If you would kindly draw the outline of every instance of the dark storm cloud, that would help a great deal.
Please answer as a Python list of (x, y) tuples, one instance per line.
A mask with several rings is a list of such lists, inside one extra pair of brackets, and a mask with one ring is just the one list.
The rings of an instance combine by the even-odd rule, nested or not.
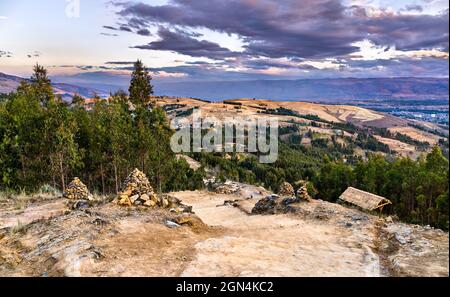
[(170, 51), (194, 57), (205, 57), (213, 59), (222, 59), (235, 56), (237, 54), (227, 49), (222, 47), (216, 43), (204, 40), (198, 40), (181, 31), (173, 31), (160, 27), (158, 33), (160, 40), (152, 42), (146, 45), (133, 46), (133, 48), (152, 50), (157, 50)]
[[(245, 55), (275, 58), (283, 57), (324, 58), (346, 55), (359, 50), (351, 44), (367, 38), (378, 45), (394, 45), (399, 49), (405, 50), (437, 48), (448, 49), (448, 11), (439, 16), (421, 15), (384, 14), (374, 17), (367, 13), (365, 8), (360, 6), (345, 7), (339, 0), (287, 0), (283, 1), (267, 0), (252, 1), (248, 0), (213, 0), (205, 1), (173, 0), (168, 5), (154, 6), (141, 3), (129, 2), (117, 4), (120, 8), (119, 15), (131, 26), (142, 29), (154, 25), (166, 25), (194, 30), (204, 28), (219, 32), (238, 35), (245, 43)], [(144, 49), (158, 49), (169, 50), (197, 57), (204, 56), (220, 59), (231, 56), (228, 50), (207, 41), (199, 41), (193, 38), (189, 39), (187, 34), (175, 33), (165, 29), (163, 40), (138, 47)], [(185, 46), (170, 45), (167, 41), (181, 41)], [(200, 49), (201, 44), (209, 48), (208, 55)], [(409, 10), (420, 10), (420, 8), (410, 6)], [(220, 54), (209, 55), (209, 51), (216, 52)]]
[(448, 30), (449, 20), (448, 11), (446, 13), (438, 16), (424, 15), (414, 15), (386, 16), (382, 17), (383, 21), (382, 23), (377, 18), (369, 19), (365, 21), (367, 34), (370, 34), (369, 39), (377, 44), (384, 45), (395, 45), (398, 50), (414, 50), (438, 48), (448, 50), (449, 38)]
[(151, 32), (147, 29), (139, 29), (136, 33), (143, 36), (150, 36), (151, 34)]
[(130, 29), (131, 28), (125, 25), (121, 25), (119, 28), (120, 31), (131, 32), (133, 31)]

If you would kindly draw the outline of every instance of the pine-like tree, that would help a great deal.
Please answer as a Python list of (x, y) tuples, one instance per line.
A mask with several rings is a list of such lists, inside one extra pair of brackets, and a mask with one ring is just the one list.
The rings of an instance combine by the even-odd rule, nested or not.
[(35, 71), (31, 77), (31, 87), (35, 94), (35, 97), (45, 106), (50, 102), (54, 100), (54, 95), (52, 86), (50, 80), (47, 75), (47, 71), (42, 65), (36, 64), (33, 69)]
[(134, 71), (133, 71), (130, 85), (129, 90), (130, 100), (133, 104), (143, 106), (150, 102), (150, 97), (153, 93), (153, 87), (151, 84), (152, 79), (147, 70), (140, 59), (134, 65)]

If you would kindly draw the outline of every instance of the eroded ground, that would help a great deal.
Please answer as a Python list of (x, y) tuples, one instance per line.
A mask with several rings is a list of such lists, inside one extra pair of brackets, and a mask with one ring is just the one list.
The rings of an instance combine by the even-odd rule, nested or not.
[[(195, 213), (203, 222), (172, 228), (168, 228), (167, 221), (173, 221), (176, 215), (166, 210), (153, 210), (133, 208), (121, 208), (108, 202), (83, 211), (65, 212), (61, 199), (32, 204), (17, 213), (5, 207), (0, 212), (0, 276), (393, 276), (448, 276), (448, 233), (433, 229), (397, 223), (387, 223), (382, 219), (334, 204), (320, 201), (292, 205), (292, 210), (289, 214), (267, 215), (250, 215), (252, 206), (267, 193), (257, 187), (244, 187), (232, 194), (220, 194), (203, 191), (172, 193), (186, 204), (192, 205)], [(18, 229), (17, 220), (19, 216), (22, 220)]]

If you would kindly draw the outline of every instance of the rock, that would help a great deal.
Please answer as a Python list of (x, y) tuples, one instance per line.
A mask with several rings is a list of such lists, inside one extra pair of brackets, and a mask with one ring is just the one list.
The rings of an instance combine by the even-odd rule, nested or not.
[(174, 222), (170, 221), (166, 221), (165, 223), (167, 227), (171, 228), (172, 229), (179, 228), (182, 227), (178, 224)]
[(74, 178), (71, 183), (70, 182), (66, 189), (67, 190), (63, 193), (63, 197), (70, 200), (93, 200), (93, 196), (90, 193), (86, 185), (78, 178)]
[(144, 194), (142, 195), (141, 195), (140, 199), (145, 202), (150, 200), (150, 198), (148, 194)]
[(199, 218), (192, 214), (186, 213), (185, 213), (176, 217), (174, 220), (176, 223), (182, 226), (182, 225), (186, 225), (193, 226), (201, 221)]
[(356, 222), (357, 221), (367, 221), (368, 219), (368, 217), (363, 215), (360, 216), (356, 215), (351, 217), (352, 221)]
[(73, 204), (71, 208), (74, 210), (81, 210), (86, 209), (90, 207), (89, 201), (85, 200), (79, 200), (77, 201)]
[(158, 197), (154, 194), (150, 195), (151, 202), (152, 201), (156, 204), (160, 203), (159, 202), (159, 201)]
[(133, 195), (135, 196), (131, 196), (130, 199), (131, 203), (134, 204), (135, 204), (135, 203), (139, 198), (141, 196), (137, 195)]
[(396, 240), (401, 244), (403, 245), (407, 243), (407, 241), (405, 237), (398, 233), (394, 233), (396, 234), (394, 235)]
[(109, 222), (99, 217), (98, 217), (92, 221), (92, 224), (99, 226), (105, 226), (109, 224)]
[(190, 213), (189, 209), (186, 209), (186, 207), (176, 207), (178, 208), (174, 208), (170, 209), (171, 214), (172, 213), (179, 214), (186, 213)]
[(269, 196), (267, 197), (262, 199), (257, 202), (252, 210), (252, 214), (263, 214), (267, 213), (270, 214), (274, 214), (275, 212), (275, 208), (277, 205), (277, 201), (273, 196)]
[(122, 206), (132, 206), (132, 203), (129, 197), (125, 196), (122, 196), (124, 197), (120, 199), (118, 204)]
[(297, 198), (293, 197), (290, 198), (286, 198), (282, 200), (281, 204), (285, 206), (295, 203), (297, 203), (301, 201)]
[(286, 182), (285, 182), (281, 185), (279, 193), (280, 196), (286, 196), (290, 197), (295, 196), (295, 192), (293, 186), (290, 184)]
[(153, 208), (154, 207), (158, 205), (152, 200), (147, 200), (149, 201), (144, 202), (144, 206), (151, 207)]
[(181, 201), (177, 198), (173, 196), (169, 196), (168, 194), (167, 199), (168, 201), (171, 206), (176, 206), (181, 204)]

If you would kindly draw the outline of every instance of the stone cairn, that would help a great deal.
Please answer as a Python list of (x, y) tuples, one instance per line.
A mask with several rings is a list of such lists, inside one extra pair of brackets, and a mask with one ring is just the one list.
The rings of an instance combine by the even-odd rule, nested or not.
[(141, 206), (153, 208), (155, 207), (166, 208), (171, 208), (171, 211), (177, 213), (192, 212), (192, 207), (183, 205), (180, 200), (175, 197), (168, 195), (159, 195), (159, 198), (155, 193), (148, 179), (144, 173), (137, 169), (135, 169), (127, 178), (124, 183), (123, 190), (119, 193), (119, 197), (115, 201), (118, 205), (125, 206)]
[(299, 202), (303, 201), (308, 201), (308, 202), (312, 200), (308, 193), (307, 189), (306, 184), (299, 189), (296, 196), (293, 186), (286, 182), (282, 184), (278, 195), (271, 195), (264, 198), (258, 201), (255, 206), (252, 210), (252, 214), (270, 214), (283, 213), (296, 212), (296, 208), (291, 206), (291, 204), (301, 203)]
[(89, 207), (89, 201), (93, 201), (93, 197), (89, 191), (86, 185), (78, 178), (74, 178), (72, 182), (68, 185), (64, 193), (63, 192), (63, 197), (69, 200), (67, 204), (71, 209), (80, 209)]
[(312, 201), (312, 198), (310, 197), (306, 186), (303, 186), (299, 188), (297, 192), (297, 198), (301, 200), (308, 201), (308, 202)]
[(279, 193), (280, 196), (294, 197), (295, 195), (295, 191), (293, 187), (290, 183), (286, 182), (285, 182), (281, 185)]
[(124, 183), (123, 190), (119, 193), (119, 197), (117, 201), (118, 204), (124, 206), (141, 205), (149, 207), (154, 207), (159, 204), (159, 200), (155, 194), (153, 189), (148, 179), (145, 174), (137, 169), (135, 169), (127, 178)]

